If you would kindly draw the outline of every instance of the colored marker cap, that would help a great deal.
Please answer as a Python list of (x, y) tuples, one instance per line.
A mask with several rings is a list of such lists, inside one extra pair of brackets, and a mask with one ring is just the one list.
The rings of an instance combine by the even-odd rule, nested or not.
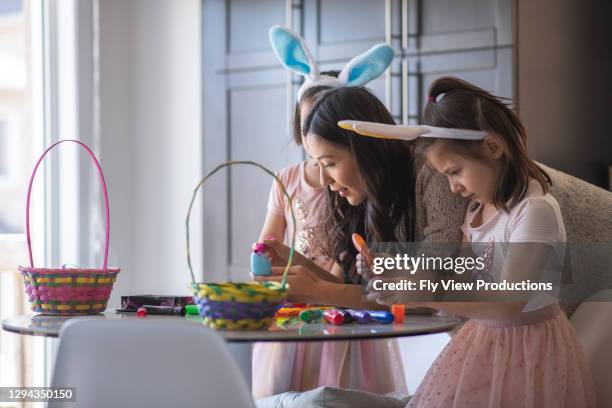
[(404, 322), (405, 310), (406, 310), (405, 305), (401, 304), (395, 304), (391, 306), (391, 313), (393, 314), (394, 318), (394, 323), (402, 323)]

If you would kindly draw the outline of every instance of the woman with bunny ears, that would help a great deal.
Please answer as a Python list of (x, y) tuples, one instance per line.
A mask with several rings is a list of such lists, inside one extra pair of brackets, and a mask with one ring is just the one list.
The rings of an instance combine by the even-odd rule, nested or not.
[[(322, 386), (332, 386), (367, 391), (382, 394), (393, 392), (407, 394), (401, 361), (395, 357), (400, 355), (396, 340), (373, 341), (348, 341), (296, 343), (259, 343), (255, 345), (253, 355), (253, 394), (256, 399), (287, 391), (303, 391)], [(298, 92), (293, 123), (293, 139), (296, 144), (302, 145), (302, 122), (308, 115), (317, 95), (324, 91), (343, 86), (359, 86), (379, 77), (387, 68), (393, 58), (393, 49), (385, 44), (380, 44), (353, 59), (340, 71), (319, 72), (318, 67), (303, 39), (292, 31), (277, 26), (270, 29), (270, 39), (275, 52), (282, 64), (290, 70), (304, 76), (305, 80)], [(296, 218), (296, 249), (302, 263), (307, 265), (322, 279), (340, 284), (343, 280), (343, 270), (328, 253), (323, 211), (326, 207), (328, 189), (320, 183), (319, 163), (315, 160), (308, 160), (280, 170), (277, 174), (291, 196)], [(286, 234), (291, 237), (291, 213), (285, 197), (276, 181), (271, 188), (266, 218), (259, 239), (269, 244), (272, 239), (282, 241)], [(273, 259), (273, 264), (279, 265), (283, 261)]]

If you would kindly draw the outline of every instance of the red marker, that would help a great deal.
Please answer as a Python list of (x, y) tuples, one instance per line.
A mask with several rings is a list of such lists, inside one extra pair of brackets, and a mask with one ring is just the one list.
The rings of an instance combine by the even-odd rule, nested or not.
[(340, 311), (336, 309), (329, 309), (324, 311), (324, 320), (328, 323), (335, 325), (342, 325), (344, 322), (344, 316), (341, 311)]
[(365, 241), (361, 235), (357, 233), (353, 233), (352, 236), (352, 241), (354, 246), (360, 254), (361, 253), (365, 258), (367, 263), (371, 265), (372, 263), (372, 259), (370, 253), (370, 251)]

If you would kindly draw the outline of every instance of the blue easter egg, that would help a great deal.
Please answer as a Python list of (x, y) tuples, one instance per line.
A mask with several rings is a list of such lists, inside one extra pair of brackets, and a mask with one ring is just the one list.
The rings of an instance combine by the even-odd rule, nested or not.
[(271, 267), (272, 267), (270, 260), (267, 256), (262, 254), (258, 254), (253, 252), (251, 255), (251, 269), (254, 274), (260, 276), (268, 276), (272, 275)]

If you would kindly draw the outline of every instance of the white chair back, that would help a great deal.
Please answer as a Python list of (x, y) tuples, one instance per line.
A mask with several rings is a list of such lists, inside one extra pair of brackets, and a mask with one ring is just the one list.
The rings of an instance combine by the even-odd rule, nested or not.
[(70, 319), (62, 328), (51, 382), (52, 386), (72, 386), (76, 388), (76, 403), (50, 403), (48, 407), (88, 407), (185, 407), (190, 406), (218, 408), (254, 407), (254, 403), (245, 381), (225, 342), (213, 331), (198, 324), (187, 324), (169, 319), (111, 320), (88, 317)]

